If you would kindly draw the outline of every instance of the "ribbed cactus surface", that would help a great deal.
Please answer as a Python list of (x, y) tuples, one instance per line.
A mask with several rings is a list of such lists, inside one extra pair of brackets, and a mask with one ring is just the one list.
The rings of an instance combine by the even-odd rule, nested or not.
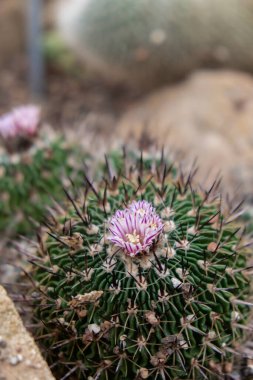
[(118, 168), (117, 174), (113, 174), (112, 166), (107, 159), (108, 173), (102, 182), (96, 183), (87, 178), (77, 199), (68, 192), (69, 205), (62, 216), (55, 216), (51, 221), (46, 235), (41, 236), (38, 252), (39, 258), (33, 262), (34, 266), (32, 277), (37, 288), (35, 314), (38, 325), (36, 335), (44, 347), (49, 362), (58, 374), (83, 379), (208, 379), (221, 377), (231, 359), (235, 343), (241, 340), (249, 312), (247, 301), (249, 286), (246, 270), (247, 251), (243, 235), (233, 220), (234, 209), (223, 213), (220, 198), (211, 191), (201, 192), (193, 190), (192, 175), (184, 176), (176, 171), (172, 165), (165, 164), (164, 158), (130, 161), (125, 157), (116, 163)]
[(58, 15), (58, 22), (61, 34), (68, 43), (92, 67), (98, 70), (109, 79), (126, 80), (133, 84), (151, 85), (180, 77), (192, 70), (206, 64), (220, 64), (243, 69), (252, 70), (253, 58), (251, 51), (253, 34), (253, 0), (208, 0), (204, 1), (198, 0), (105, 0), (96, 1), (88, 0), (76, 0), (70, 3), (62, 1)]
[(10, 235), (30, 233), (35, 228), (31, 226), (33, 222), (41, 222), (48, 206), (52, 205), (54, 200), (59, 201), (64, 198), (63, 185), (68, 179), (68, 177), (77, 178), (78, 171), (74, 163), (74, 154), (70, 148), (66, 148), (65, 144), (61, 140), (43, 145), (39, 149), (36, 146), (25, 152), (12, 155), (2, 155), (0, 165), (0, 232), (5, 232)]

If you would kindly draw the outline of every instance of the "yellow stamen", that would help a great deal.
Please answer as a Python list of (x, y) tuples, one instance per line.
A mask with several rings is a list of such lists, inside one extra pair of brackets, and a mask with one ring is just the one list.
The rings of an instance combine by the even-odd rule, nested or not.
[(146, 212), (145, 211), (145, 210), (141, 208), (137, 210), (138, 211), (136, 212), (142, 216), (144, 216)]
[(134, 244), (138, 244), (140, 241), (140, 236), (136, 234), (136, 230), (134, 230), (133, 234), (126, 234), (126, 236), (129, 242)]

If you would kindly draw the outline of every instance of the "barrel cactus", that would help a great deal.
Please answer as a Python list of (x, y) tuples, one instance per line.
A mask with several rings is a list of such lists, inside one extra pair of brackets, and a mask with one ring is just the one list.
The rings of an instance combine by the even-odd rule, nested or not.
[(64, 198), (63, 185), (67, 186), (68, 177), (77, 178), (81, 172), (82, 166), (76, 167), (74, 155), (78, 156), (78, 149), (75, 148), (75, 154), (63, 139), (57, 138), (50, 139), (45, 136), (38, 137), (38, 128), (40, 121), (40, 112), (39, 108), (33, 105), (17, 107), (8, 114), (3, 115), (0, 119), (0, 136), (3, 147), (0, 156), (0, 232), (5, 233), (5, 237), (20, 234), (27, 234), (35, 229), (30, 225), (35, 222), (41, 222), (45, 213), (45, 208), (53, 204), (54, 200), (58, 201), (62, 198)]
[(41, 222), (44, 216), (46, 207), (52, 205), (54, 201), (59, 201), (64, 198), (63, 183), (65, 180), (65, 186), (70, 185), (71, 181), (67, 178), (77, 178), (81, 171), (81, 167), (77, 168), (69, 157), (75, 157), (70, 147), (67, 147), (62, 140), (56, 140), (39, 148), (14, 157), (3, 156), (0, 165), (0, 172), (1, 176), (0, 185), (0, 208), (1, 212), (0, 221), (0, 231), (7, 233), (7, 235), (26, 234), (34, 230), (31, 226), (36, 222)]
[(252, 70), (251, 42), (253, 37), (252, 27), (253, 19), (253, 0), (207, 0), (203, 2), (198, 0), (160, 0), (155, 2), (151, 0), (103, 0), (99, 1), (85, 0), (75, 0), (70, 3), (66, 0), (60, 3), (60, 10), (57, 14), (60, 33), (69, 45), (92, 67), (109, 79), (123, 81), (137, 85), (152, 85), (183, 76), (190, 71), (206, 64), (212, 65), (217, 64), (243, 69)]
[(38, 259), (32, 258), (33, 268), (30, 276), (37, 290), (32, 294), (35, 299), (34, 316), (38, 323), (35, 334), (44, 348), (47, 359), (59, 376), (87, 379), (178, 379), (219, 378), (228, 369), (232, 354), (243, 337), (249, 313), (249, 281), (247, 275), (247, 245), (233, 215), (238, 210), (222, 211), (221, 201), (213, 192), (215, 186), (207, 192), (199, 192), (193, 189), (192, 174), (186, 177), (176, 171), (174, 167), (165, 163), (163, 156), (159, 159), (141, 159), (129, 165), (125, 156), (118, 165), (119, 170), (117, 175), (108, 159), (106, 165), (108, 172), (102, 182), (94, 183), (87, 176), (78, 196), (67, 191), (68, 205), (64, 211), (48, 221), (48, 229), (41, 233), (38, 246)]

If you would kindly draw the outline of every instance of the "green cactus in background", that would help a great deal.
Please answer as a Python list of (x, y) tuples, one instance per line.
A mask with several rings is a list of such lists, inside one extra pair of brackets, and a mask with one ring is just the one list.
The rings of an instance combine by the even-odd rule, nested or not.
[(33, 230), (31, 226), (31, 221), (41, 222), (45, 213), (45, 208), (53, 204), (54, 200), (59, 201), (64, 198), (63, 185), (64, 180), (67, 181), (68, 177), (77, 179), (79, 173), (79, 179), (81, 169), (76, 168), (74, 162), (75, 158), (75, 154), (62, 141), (58, 140), (37, 148), (35, 147), (25, 152), (13, 155), (2, 155), (0, 165), (0, 232), (11, 236), (18, 234), (26, 234)]
[(164, 157), (153, 159), (128, 160), (125, 155), (119, 160), (117, 154), (106, 161), (107, 173), (102, 181), (94, 182), (87, 177), (79, 195), (68, 193), (68, 204), (63, 215), (54, 216), (48, 223), (48, 231), (39, 238), (38, 259), (33, 259), (34, 268), (31, 275), (36, 286), (34, 315), (38, 323), (35, 334), (44, 347), (46, 358), (58, 375), (83, 379), (201, 379), (221, 378), (235, 348), (235, 343), (243, 338), (250, 305), (247, 301), (249, 290), (246, 265), (247, 247), (240, 229), (234, 220), (236, 209), (225, 212), (214, 185), (208, 192), (193, 190), (194, 169), (187, 177), (165, 162)]
[(53, 31), (48, 31), (50, 32), (45, 33), (43, 41), (43, 48), (46, 61), (51, 65), (60, 69), (68, 73), (78, 74), (79, 69), (75, 58), (73, 54), (66, 48), (66, 44), (62, 41), (60, 37), (57, 33)]
[(252, 71), (253, 59), (251, 52), (253, 33), (253, 0), (227, 0), (160, 0), (156, 1), (150, 0), (102, 0), (98, 1), (86, 0), (75, 0), (70, 3), (62, 0), (57, 16), (60, 33), (69, 45), (92, 67), (96, 69), (109, 79), (124, 81), (136, 85), (149, 86), (169, 80), (174, 80), (185, 75), (200, 66), (218, 64)]
[(81, 178), (81, 167), (75, 163), (78, 159), (80, 163), (82, 156), (81, 149), (77, 148), (73, 149), (62, 139), (56, 138), (50, 130), (45, 131), (40, 136), (39, 131), (42, 121), (41, 112), (41, 108), (34, 104), (28, 104), (19, 106), (0, 116), (0, 142), (1, 146), (0, 163), (0, 230), (5, 238), (19, 234), (25, 234), (34, 232), (34, 228), (31, 227), (31, 221), (39, 223), (42, 221), (45, 210), (48, 206), (52, 205), (54, 201), (60, 201), (64, 194), (62, 187), (66, 182), (69, 176), (68, 184), (71, 184), (71, 177), (78, 182)]

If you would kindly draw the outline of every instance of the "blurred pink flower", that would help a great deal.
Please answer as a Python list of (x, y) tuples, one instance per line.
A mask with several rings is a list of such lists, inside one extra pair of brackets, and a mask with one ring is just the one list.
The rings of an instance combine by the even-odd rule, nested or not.
[(138, 201), (132, 203), (129, 207), (124, 210), (117, 210), (113, 217), (111, 218), (109, 228), (110, 234), (107, 238), (115, 245), (123, 249), (126, 254), (130, 256), (135, 256), (139, 253), (143, 253), (148, 252), (153, 243), (157, 240), (163, 229), (164, 225), (160, 217), (156, 213), (152, 205), (146, 201)]
[(27, 106), (22, 106), (14, 108), (11, 112), (5, 114), (0, 117), (0, 136), (4, 139), (13, 138), (23, 136), (33, 136), (36, 134), (38, 126), (39, 126), (41, 113), (40, 108), (34, 105), (25, 105)]
[(15, 124), (12, 113), (8, 113), (0, 117), (0, 136), (4, 139), (12, 138), (16, 136), (17, 132), (16, 124)]
[(21, 106), (14, 109), (12, 113), (13, 115), (14, 122), (16, 125), (18, 133), (25, 135), (31, 136), (35, 134), (36, 134), (38, 126), (40, 121), (41, 113), (40, 108), (34, 105), (27, 105), (25, 106)]

